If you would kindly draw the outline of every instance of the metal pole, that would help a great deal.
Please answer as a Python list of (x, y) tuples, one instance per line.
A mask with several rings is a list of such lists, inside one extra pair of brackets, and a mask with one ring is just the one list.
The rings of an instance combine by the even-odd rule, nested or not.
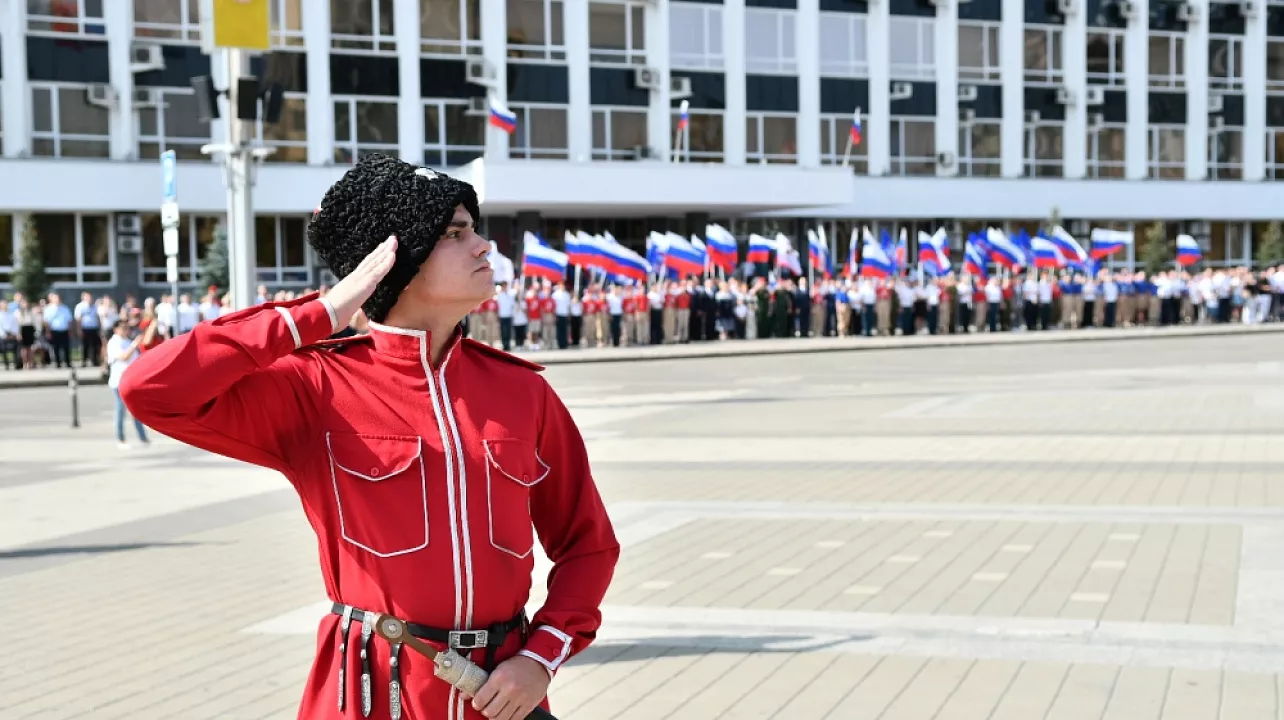
[(68, 383), (69, 393), (71, 401), (71, 412), (72, 416), (71, 423), (72, 428), (80, 428), (78, 401), (78, 381), (76, 369), (72, 366)]
[(229, 282), (233, 308), (239, 310), (249, 307), (252, 303), (255, 276), (254, 267), (254, 219), (251, 189), (252, 155), (252, 128), (249, 121), (240, 120), (236, 117), (240, 90), (238, 80), (249, 68), (245, 50), (225, 49), (227, 66), (229, 109), (226, 125), (228, 129), (228, 148), (225, 155), (228, 189), (228, 228)]

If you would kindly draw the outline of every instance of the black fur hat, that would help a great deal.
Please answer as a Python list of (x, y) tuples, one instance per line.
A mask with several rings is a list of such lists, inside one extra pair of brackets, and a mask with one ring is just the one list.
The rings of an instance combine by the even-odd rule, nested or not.
[(393, 234), (398, 240), (396, 262), (362, 308), (368, 319), (381, 323), (429, 255), (451, 219), (457, 206), (463, 205), (475, 221), (481, 220), (475, 189), (466, 182), (380, 154), (372, 154), (363, 158), (327, 191), (308, 228), (308, 242), (337, 278), (345, 278), (378, 245)]

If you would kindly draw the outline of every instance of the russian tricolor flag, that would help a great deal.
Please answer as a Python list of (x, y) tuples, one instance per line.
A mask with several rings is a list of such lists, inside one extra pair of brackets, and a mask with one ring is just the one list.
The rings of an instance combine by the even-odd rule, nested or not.
[(939, 229), (936, 233), (930, 236), (925, 231), (919, 231), (918, 236), (919, 247), (918, 262), (925, 272), (935, 277), (948, 274), (950, 270), (950, 263), (948, 255), (947, 237), (943, 229)]
[[(844, 268), (844, 275), (849, 278), (856, 276), (859, 270), (858, 253), (858, 236), (856, 228), (853, 226), (849, 242), (849, 250)], [(863, 230), (868, 236), (868, 229)]]
[(769, 261), (771, 252), (774, 248), (772, 241), (764, 237), (752, 233), (749, 237), (747, 261), (757, 264), (763, 264)]
[(1061, 254), (1067, 265), (1074, 267), (1083, 268), (1088, 259), (1088, 255), (1078, 241), (1062, 227), (1058, 225), (1053, 227), (1049, 239)]
[(893, 273), (892, 261), (879, 243), (872, 242), (872, 237), (867, 236), (862, 251), (862, 262), (860, 274), (863, 277), (887, 278)]
[(677, 130), (685, 130), (689, 125), (689, 103), (687, 100), (683, 100), (680, 105), (678, 125)]
[(972, 233), (967, 240), (964, 251), (964, 271), (984, 279), (988, 279), (988, 264), (984, 247), (984, 243), (976, 233)]
[(987, 242), (989, 246), (991, 259), (998, 264), (1013, 270), (1025, 266), (1027, 262), (1024, 252), (1002, 231), (995, 228), (988, 228), (987, 233)]
[(1106, 257), (1133, 243), (1133, 233), (1128, 231), (1122, 231), (1103, 228), (1093, 228), (1091, 232), (1091, 256), (1095, 259)]
[(528, 231), (524, 236), (523, 257), (523, 272), (524, 276), (545, 278), (553, 282), (560, 282), (564, 280), (568, 263), (567, 255), (546, 246), (535, 236)]
[(515, 132), (517, 125), (517, 115), (493, 97), (489, 99), (489, 124), (502, 130), (511, 135)]
[(612, 269), (610, 274), (617, 278), (625, 278), (639, 282), (644, 282), (651, 271), (651, 265), (643, 258), (635, 252), (619, 244), (609, 232), (604, 232), (602, 248), (611, 258)]
[(861, 110), (858, 106), (854, 112), (852, 125), (850, 129), (850, 139), (853, 146), (859, 145), (862, 138)]
[(1063, 266), (1064, 261), (1056, 245), (1049, 239), (1040, 235), (1031, 239), (1031, 247), (1033, 254), (1033, 263), (1036, 268), (1056, 269)]
[(1177, 235), (1176, 243), (1177, 251), (1176, 259), (1179, 265), (1186, 266), (1192, 265), (1202, 260), (1202, 251), (1198, 243), (1192, 236), (1185, 234)]
[(665, 265), (675, 271), (681, 276), (700, 276), (704, 271), (704, 254), (680, 236), (674, 233), (666, 233), (665, 237), (668, 245), (664, 260)]
[(809, 229), (807, 232), (808, 237), (809, 257), (810, 266), (823, 272), (825, 278), (832, 278), (832, 265), (830, 261), (829, 250), (825, 243), (815, 231)]
[(738, 248), (736, 239), (728, 230), (717, 224), (711, 224), (706, 227), (706, 242), (710, 261), (714, 266), (722, 268), (728, 274), (733, 273), (738, 262)]

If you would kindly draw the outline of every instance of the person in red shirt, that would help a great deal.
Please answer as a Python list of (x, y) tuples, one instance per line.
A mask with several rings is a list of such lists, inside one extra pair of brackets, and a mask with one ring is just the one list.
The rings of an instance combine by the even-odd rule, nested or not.
[(636, 309), (636, 300), (632, 290), (626, 288), (619, 291), (621, 295), (620, 301), (622, 312), (620, 322), (621, 327), (620, 340), (618, 344), (626, 346), (632, 344), (635, 334), (634, 325)]
[(634, 319), (635, 343), (639, 345), (646, 345), (650, 343), (651, 328), (650, 313), (650, 302), (645, 287), (638, 287), (635, 291), (634, 298), (636, 315)]
[[(618, 561), (619, 545), (592, 476), (581, 433), (539, 366), (462, 337), (461, 319), (494, 291), (488, 243), (475, 232), (479, 204), (470, 184), (381, 155), (366, 156), (328, 191), (307, 232), (310, 245), (340, 281), (325, 295), (259, 305), (224, 315), (146, 353), (126, 371), (119, 391), (130, 412), (153, 429), (197, 447), (281, 472), (295, 489), (318, 540), (321, 575), (333, 611), (320, 621), (316, 655), (297, 715), (308, 720), (343, 718), (467, 720), (524, 718), (536, 705), (547, 707), (546, 690), (562, 663), (588, 647), (601, 623), (600, 605)], [(391, 614), (410, 623), (407, 629), (441, 651), (436, 663), (466, 657), (491, 673), (472, 701), (434, 674), (435, 661), (372, 635), (367, 613)], [(528, 622), (526, 617), (536, 538), (553, 563), (546, 601)], [(323, 341), (360, 309), (369, 320), (369, 334)]]
[(546, 280), (540, 299), (540, 313), (542, 321), (542, 337), (541, 341), (544, 348), (549, 349), (556, 347), (556, 304), (552, 296), (552, 290)]
[(531, 289), (527, 294), (525, 299), (528, 322), (528, 340), (527, 344), (530, 349), (539, 349), (542, 336), (541, 330), (542, 326), (542, 303), (535, 289)]

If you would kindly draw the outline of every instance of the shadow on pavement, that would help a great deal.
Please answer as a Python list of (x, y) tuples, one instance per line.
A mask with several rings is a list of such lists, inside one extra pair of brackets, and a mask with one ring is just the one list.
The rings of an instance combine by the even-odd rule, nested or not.
[(38, 558), (67, 555), (93, 555), (161, 547), (187, 547), (196, 546), (201, 543), (178, 542), (174, 543), (129, 543), (94, 545), (23, 548), (5, 551), (0, 551), (0, 561)]
[(679, 657), (723, 653), (789, 654), (821, 651), (845, 644), (876, 639), (874, 635), (852, 635), (821, 640), (809, 635), (794, 635), (744, 636), (722, 635), (652, 637), (642, 642), (611, 642), (591, 646), (571, 660), (567, 665), (592, 665), (643, 660), (665, 657)]

